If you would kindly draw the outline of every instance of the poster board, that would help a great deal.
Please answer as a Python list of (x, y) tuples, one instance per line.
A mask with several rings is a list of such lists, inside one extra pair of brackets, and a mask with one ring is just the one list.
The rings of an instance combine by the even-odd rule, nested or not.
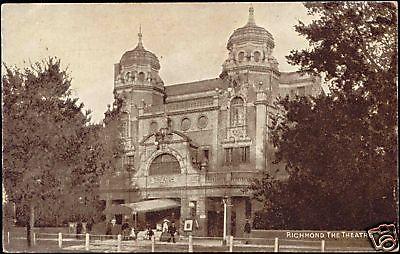
[(184, 225), (184, 232), (191, 232), (193, 229), (193, 220), (191, 219), (186, 219)]

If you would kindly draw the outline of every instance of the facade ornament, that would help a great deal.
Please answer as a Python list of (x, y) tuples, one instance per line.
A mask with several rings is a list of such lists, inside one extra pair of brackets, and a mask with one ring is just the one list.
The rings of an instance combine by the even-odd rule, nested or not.
[(155, 143), (154, 143), (156, 146), (158, 151), (161, 147), (160, 146), (164, 145), (172, 140), (172, 136), (173, 136), (171, 129), (167, 127), (168, 128), (160, 128), (158, 132), (155, 133)]
[(252, 3), (249, 8), (249, 15), (247, 25), (250, 26), (255, 25), (254, 13), (254, 9), (252, 5)]

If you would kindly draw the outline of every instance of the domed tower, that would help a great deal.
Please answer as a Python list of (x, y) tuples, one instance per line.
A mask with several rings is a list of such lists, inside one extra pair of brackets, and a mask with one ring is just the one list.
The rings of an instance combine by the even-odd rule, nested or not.
[(255, 88), (272, 91), (273, 89), (278, 87), (278, 79), (279, 75), (278, 62), (272, 55), (274, 47), (274, 40), (272, 35), (264, 28), (256, 25), (254, 17), (254, 7), (250, 5), (248, 21), (246, 25), (235, 30), (228, 40), (227, 47), (229, 54), (228, 58), (222, 65), (223, 68), (220, 77), (228, 81), (233, 86), (249, 85)]
[[(247, 24), (235, 30), (228, 40), (227, 47), (229, 52), (228, 59), (223, 63), (220, 77), (228, 87), (228, 98), (227, 106), (230, 111), (227, 133), (227, 137), (233, 137), (238, 140), (237, 133), (244, 133), (243, 143), (247, 138), (251, 140), (251, 153), (255, 155), (255, 166), (256, 170), (265, 170), (267, 167), (267, 150), (268, 132), (267, 128), (268, 114), (268, 106), (274, 98), (278, 95), (279, 89), (279, 80), (280, 74), (277, 61), (272, 55), (274, 47), (274, 40), (272, 35), (264, 28), (256, 25), (254, 17), (254, 8), (250, 6), (249, 11), (249, 15)], [(243, 119), (238, 126), (232, 119)]]
[[(119, 63), (115, 64), (114, 73), (114, 92), (123, 97), (126, 104), (136, 108), (146, 106), (163, 104), (165, 94), (163, 82), (159, 75), (160, 65), (159, 61), (156, 55), (144, 48), (142, 41), (142, 34), (140, 28), (138, 35), (138, 45), (132, 50), (128, 51), (123, 54)], [(130, 112), (132, 109), (128, 107)]]

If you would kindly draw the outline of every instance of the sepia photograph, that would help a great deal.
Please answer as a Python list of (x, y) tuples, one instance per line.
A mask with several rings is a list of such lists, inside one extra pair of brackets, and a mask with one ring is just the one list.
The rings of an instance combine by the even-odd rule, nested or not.
[(399, 248), (398, 95), (398, 4), (393, 1), (317, 2), (221, 2), (61, 3), (2, 3), (1, 9), (2, 137), (2, 251), (7, 253), (152, 252), (397, 252)]

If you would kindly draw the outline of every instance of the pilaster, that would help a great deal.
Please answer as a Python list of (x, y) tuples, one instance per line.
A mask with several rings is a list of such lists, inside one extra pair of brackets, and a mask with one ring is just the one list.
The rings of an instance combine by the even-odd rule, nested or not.
[(266, 107), (267, 101), (267, 96), (265, 92), (261, 90), (257, 91), (255, 104), (256, 108), (256, 136), (255, 141), (256, 145), (256, 170), (265, 170), (266, 166), (265, 148), (266, 144), (265, 145), (266, 140), (265, 136), (266, 132), (266, 124), (267, 114), (266, 116), (267, 111)]

